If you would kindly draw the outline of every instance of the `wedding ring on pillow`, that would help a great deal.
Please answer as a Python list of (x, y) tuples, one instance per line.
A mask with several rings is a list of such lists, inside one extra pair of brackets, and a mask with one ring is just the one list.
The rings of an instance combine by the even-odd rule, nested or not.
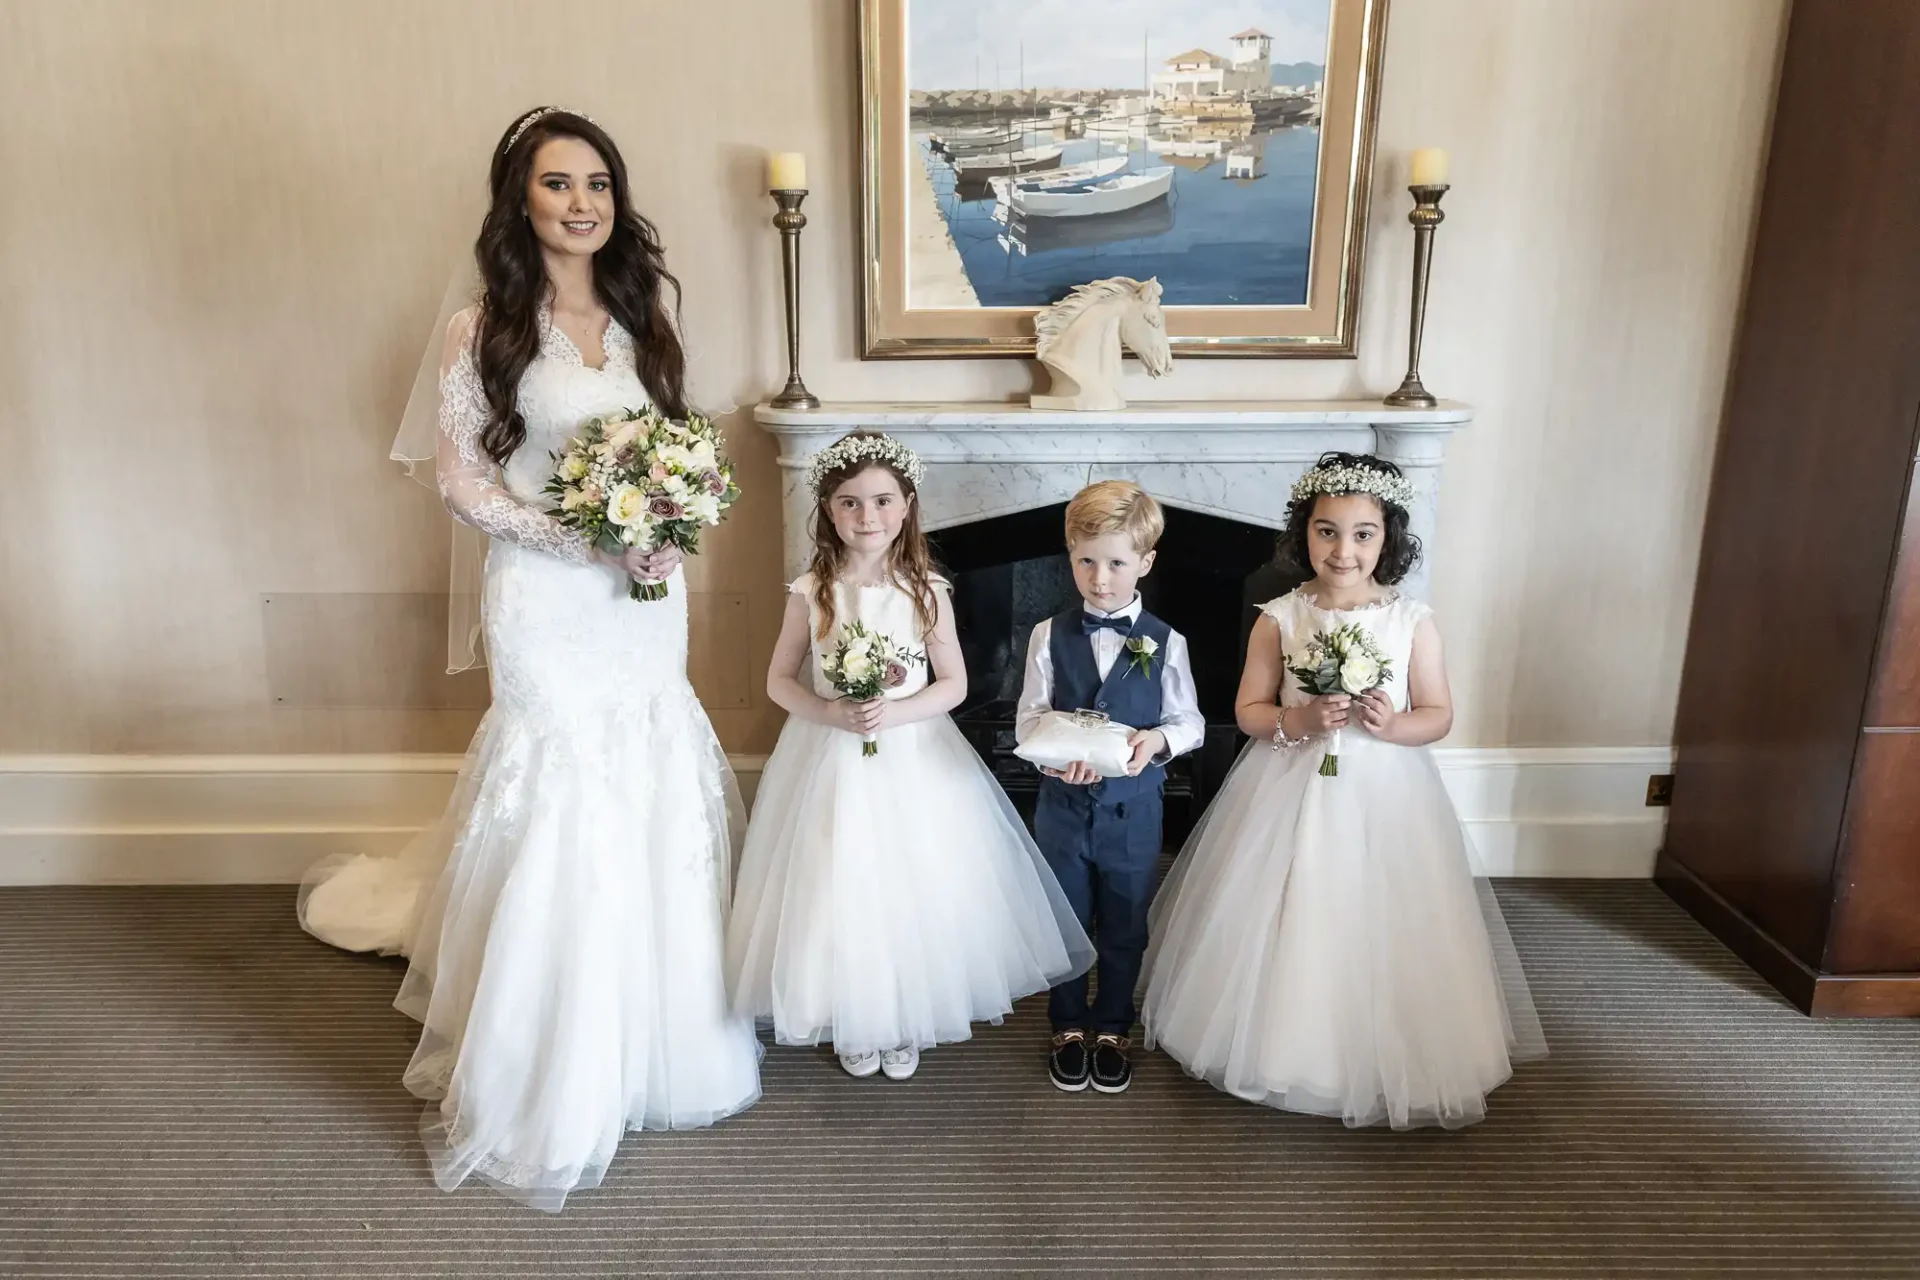
[(1016, 748), (1015, 755), (1044, 768), (1061, 771), (1078, 762), (1088, 763), (1101, 777), (1111, 778), (1125, 776), (1132, 757), (1131, 727), (1115, 722), (1099, 711), (1081, 710), (1073, 712), (1051, 711), (1044, 713), (1032, 733)]

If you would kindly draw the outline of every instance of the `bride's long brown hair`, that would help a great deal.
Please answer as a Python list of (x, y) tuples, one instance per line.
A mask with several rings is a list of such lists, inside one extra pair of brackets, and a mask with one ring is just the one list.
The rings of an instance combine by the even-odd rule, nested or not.
[(495, 147), (490, 173), (491, 204), (474, 248), (484, 288), (475, 347), (478, 370), (491, 414), (480, 439), (491, 458), (503, 465), (525, 440), (526, 426), (516, 404), (520, 378), (539, 353), (539, 310), (550, 292), (539, 241), (524, 213), (534, 156), (543, 143), (557, 137), (574, 138), (593, 148), (605, 163), (612, 180), (615, 216), (608, 241), (593, 257), (594, 289), (599, 300), (633, 339), (636, 372), (655, 406), (670, 417), (686, 416), (685, 355), (677, 330), (681, 286), (667, 268), (656, 228), (634, 208), (625, 161), (607, 133), (587, 118), (567, 111), (539, 108), (518, 116)]
[(937, 572), (920, 522), (917, 489), (903, 472), (881, 459), (869, 457), (856, 460), (824, 474), (818, 489), (811, 530), (814, 548), (810, 569), (813, 578), (812, 597), (820, 619), (817, 639), (826, 640), (833, 632), (837, 621), (833, 587), (845, 565), (848, 551), (835, 530), (829, 504), (837, 488), (869, 469), (883, 469), (893, 476), (908, 501), (908, 510), (899, 533), (888, 550), (885, 573), (911, 596), (923, 644), (932, 635), (938, 608), (933, 586)]

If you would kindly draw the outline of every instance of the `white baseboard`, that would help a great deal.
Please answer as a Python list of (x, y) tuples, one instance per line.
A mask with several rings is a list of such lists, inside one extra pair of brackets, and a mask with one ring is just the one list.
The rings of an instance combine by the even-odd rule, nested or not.
[[(0, 756), (0, 885), (294, 883), (312, 860), (337, 851), (393, 852), (438, 816), (462, 757), (451, 755), (250, 756)], [(1434, 754), (1472, 838), (1481, 870), (1490, 875), (1632, 877), (1649, 875), (1664, 830), (1662, 811), (1643, 806), (1647, 775), (1671, 771), (1671, 751), (1655, 748), (1437, 749)], [(749, 799), (766, 757), (736, 756), (733, 762)]]

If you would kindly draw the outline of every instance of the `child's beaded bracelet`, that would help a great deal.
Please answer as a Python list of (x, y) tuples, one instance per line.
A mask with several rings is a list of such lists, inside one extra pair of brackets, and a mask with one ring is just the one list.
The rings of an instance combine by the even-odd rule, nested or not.
[(1278, 708), (1274, 733), (1271, 744), (1274, 751), (1300, 746), (1310, 740), (1310, 735), (1303, 735), (1297, 738), (1290, 738), (1285, 734), (1284, 719), (1286, 708), (1283, 706)]

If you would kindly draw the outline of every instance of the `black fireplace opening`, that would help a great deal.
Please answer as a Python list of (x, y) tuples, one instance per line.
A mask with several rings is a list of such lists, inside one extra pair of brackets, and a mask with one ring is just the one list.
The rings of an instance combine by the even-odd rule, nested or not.
[[(1189, 648), (1199, 704), (1207, 726), (1203, 745), (1169, 765), (1166, 789), (1166, 839), (1171, 846), (1183, 840), (1218, 789), (1244, 740), (1235, 723), (1234, 706), (1247, 639), (1259, 605), (1299, 585), (1301, 577), (1284, 572), (1275, 561), (1275, 530), (1169, 506), (1154, 568), (1140, 585), (1144, 606), (1183, 635)], [(969, 684), (968, 697), (952, 715), (1021, 813), (1030, 822), (1040, 778), (1035, 767), (1013, 755), (1015, 717), (1032, 627), (1079, 599), (1063, 540), (1065, 503), (947, 528), (929, 535), (937, 558), (954, 584), (953, 603)]]

